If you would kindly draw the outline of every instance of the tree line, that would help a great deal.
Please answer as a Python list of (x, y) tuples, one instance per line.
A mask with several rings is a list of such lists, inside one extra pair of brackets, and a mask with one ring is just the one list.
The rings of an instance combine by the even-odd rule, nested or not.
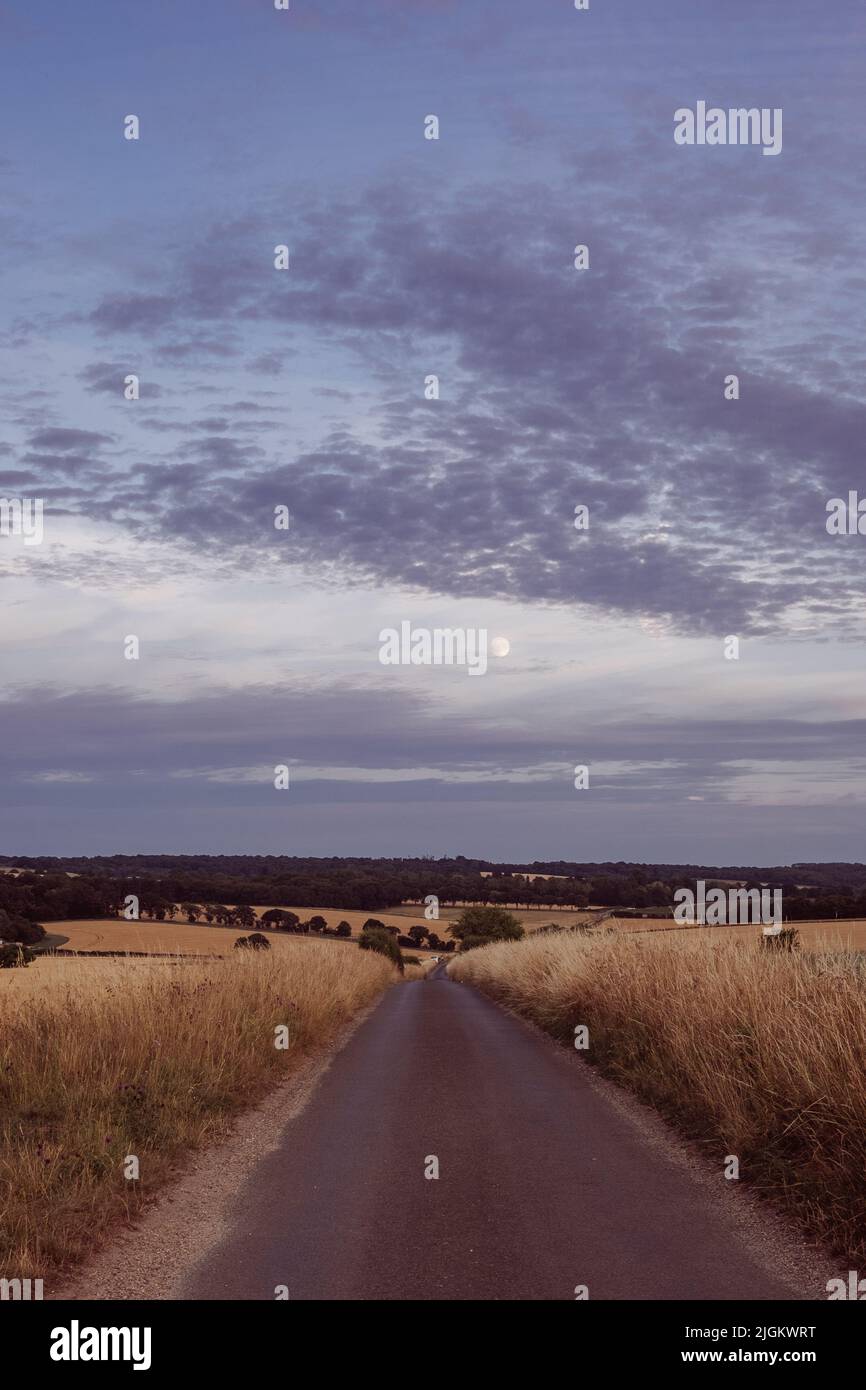
[[(294, 905), (375, 912), (406, 903), (422, 904), (434, 894), (442, 907), (491, 906), (539, 911), (594, 906), (668, 914), (672, 910), (675, 890), (702, 878), (710, 886), (779, 887), (783, 889), (785, 915), (791, 918), (866, 916), (866, 866), (859, 864), (799, 864), (777, 868), (619, 863), (579, 864), (560, 861), (507, 866), (459, 857), (448, 859), (307, 859), (284, 856), (178, 856), (1, 859), (0, 864), (21, 868), (20, 874), (0, 873), (0, 909), (33, 922), (118, 916), (128, 895), (138, 896), (143, 914), (158, 918), (172, 904), (195, 904), (203, 909), (203, 920), (229, 902), (236, 908), (262, 903), (291, 910)], [(561, 874), (565, 877), (528, 879), (520, 874)]]

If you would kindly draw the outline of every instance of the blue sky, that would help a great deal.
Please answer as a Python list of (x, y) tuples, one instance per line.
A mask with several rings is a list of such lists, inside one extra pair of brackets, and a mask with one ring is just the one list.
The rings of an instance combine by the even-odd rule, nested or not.
[[(864, 536), (827, 536), (826, 500), (865, 487), (863, 461), (862, 95), (866, 18), (857, 4), (594, 1), (586, 14), (563, 1), (300, 3), (277, 13), (269, 0), (6, 4), (0, 10), (7, 76), (0, 102), (2, 280), (0, 496), (45, 499), (44, 543), (0, 535), (4, 630), (0, 703), (5, 793), (0, 829), (8, 854), (218, 851), (740, 862), (862, 858)], [(483, 627), (512, 645), (480, 681), (455, 668), (383, 668), (377, 634), (401, 624)], [(675, 146), (673, 111), (699, 102), (783, 110), (783, 151)], [(122, 399), (126, 373), (141, 375), (141, 400)], [(273, 767), (292, 767), (290, 791), (274, 791)], [(291, 530), (274, 532), (274, 505), (290, 507)], [(290, 246), (290, 271), (273, 270), (273, 247)], [(574, 791), (574, 765), (590, 766), (590, 790)], [(575, 244), (590, 246), (590, 270), (572, 268)], [(590, 506), (590, 530), (574, 531), (575, 504)], [(424, 400), (426, 374), (440, 376), (441, 400)], [(141, 140), (123, 140), (126, 115), (140, 117)], [(723, 399), (726, 374), (740, 376), (740, 400)], [(123, 659), (125, 635), (140, 637), (140, 660)], [(429, 113), (440, 119), (440, 140), (422, 138)], [(740, 637), (740, 660), (724, 659), (727, 635)]]

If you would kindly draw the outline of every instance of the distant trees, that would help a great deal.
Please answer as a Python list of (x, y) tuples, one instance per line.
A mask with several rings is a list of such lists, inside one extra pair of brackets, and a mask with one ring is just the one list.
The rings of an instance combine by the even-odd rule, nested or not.
[[(330, 934), (332, 930), (323, 915), (315, 914), (305, 921), (301, 921), (297, 914), (289, 910), (280, 908), (272, 908), (262, 914), (260, 924), (275, 930), (304, 934), (315, 933)], [(342, 921), (333, 930), (333, 934), (340, 937), (351, 937), (351, 928), (348, 922)]]
[[(241, 855), (120, 855), (70, 858), (0, 856), (0, 911), (33, 924), (71, 919), (117, 918), (130, 894), (138, 898), (142, 917), (164, 922), (180, 906), (184, 919), (228, 926), (236, 925), (235, 908), (264, 903), (287, 916), (261, 924), (278, 930), (303, 931), (289, 904), (305, 904), (305, 911), (316, 914), (329, 908), (356, 912), (397, 938), (402, 928), (387, 928), (375, 914), (402, 902), (420, 905), (432, 893), (443, 907), (529, 908), (545, 923), (557, 909), (594, 907), (669, 915), (675, 889), (698, 879), (744, 887), (763, 886), (783, 889), (785, 921), (866, 918), (866, 863), (804, 863), (764, 868), (757, 866), (560, 861), (496, 864), (466, 857), (401, 859), (325, 858)], [(446, 952), (455, 944), (431, 931), (425, 944)], [(336, 934), (352, 935), (340, 926)]]
[(398, 927), (384, 923), (378, 919), (372, 918), (368, 918), (362, 925), (362, 934), (365, 932), (376, 932), (383, 933), (391, 937), (396, 945), (398, 937), (400, 933)]
[(185, 916), (190, 924), (194, 924), (202, 914), (202, 909), (197, 903), (185, 902), (180, 905), (181, 913)]
[(295, 932), (300, 928), (300, 919), (298, 915), (286, 909), (274, 908), (263, 913), (260, 920), (262, 925), (270, 926), (273, 930)]
[(250, 935), (238, 937), (234, 943), (234, 948), (258, 950), (270, 950), (270, 943), (264, 935), (260, 933), (254, 933)]
[(151, 894), (140, 895), (140, 910), (143, 915), (154, 920), (164, 921), (175, 914), (176, 904), (168, 899), (160, 895)]

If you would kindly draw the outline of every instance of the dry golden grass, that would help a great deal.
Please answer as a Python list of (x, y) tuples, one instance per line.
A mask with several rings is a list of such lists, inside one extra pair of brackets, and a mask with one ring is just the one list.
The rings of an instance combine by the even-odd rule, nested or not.
[[(83, 1257), (118, 1219), (133, 1216), (188, 1150), (225, 1135), (236, 1111), (251, 1104), (293, 1065), (306, 1048), (329, 1040), (340, 1026), (398, 978), (393, 966), (376, 953), (336, 949), (332, 943), (304, 940), (294, 949), (234, 953), (231, 961), (41, 958), (27, 969), (0, 971), (0, 1276), (43, 1277)], [(140, 1160), (140, 1182), (124, 1180), (124, 1158), (132, 1153)], [(288, 1049), (275, 1046), (275, 1028), (288, 1026)]]
[[(825, 952), (866, 950), (866, 920), (835, 920), (792, 922), (788, 924), (798, 930), (802, 949)], [(755, 925), (691, 926), (680, 926), (672, 922), (670, 918), (622, 919), (615, 920), (615, 915), (604, 924), (622, 932), (637, 933), (644, 931), (668, 931), (678, 935), (700, 933), (716, 941), (724, 939), (752, 941), (761, 928)]]
[(482, 948), (455, 959), (448, 968), (452, 977), (477, 986), (508, 1007), (529, 1017), (563, 1042), (573, 1040), (576, 1024), (588, 1026), (590, 1047), (584, 1056), (675, 1120), (722, 1166), (726, 1155), (739, 1155), (741, 1176), (796, 1212), (806, 1228), (855, 1262), (866, 1258), (863, 1183), (866, 1172), (866, 979), (862, 956), (762, 951), (757, 944), (757, 929), (753, 928), (751, 946), (708, 932), (582, 937), (560, 934)]
[(434, 962), (431, 957), (430, 959), (422, 960), (418, 965), (410, 964), (405, 965), (404, 970), (404, 981), (410, 981), (424, 979), (429, 972), (434, 968)]

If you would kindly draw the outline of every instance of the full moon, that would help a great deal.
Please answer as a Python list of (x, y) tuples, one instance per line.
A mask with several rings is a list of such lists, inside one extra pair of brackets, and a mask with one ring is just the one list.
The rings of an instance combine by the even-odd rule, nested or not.
[(496, 637), (491, 642), (491, 652), (497, 657), (504, 657), (508, 655), (510, 651), (510, 643), (508, 639), (503, 637)]

